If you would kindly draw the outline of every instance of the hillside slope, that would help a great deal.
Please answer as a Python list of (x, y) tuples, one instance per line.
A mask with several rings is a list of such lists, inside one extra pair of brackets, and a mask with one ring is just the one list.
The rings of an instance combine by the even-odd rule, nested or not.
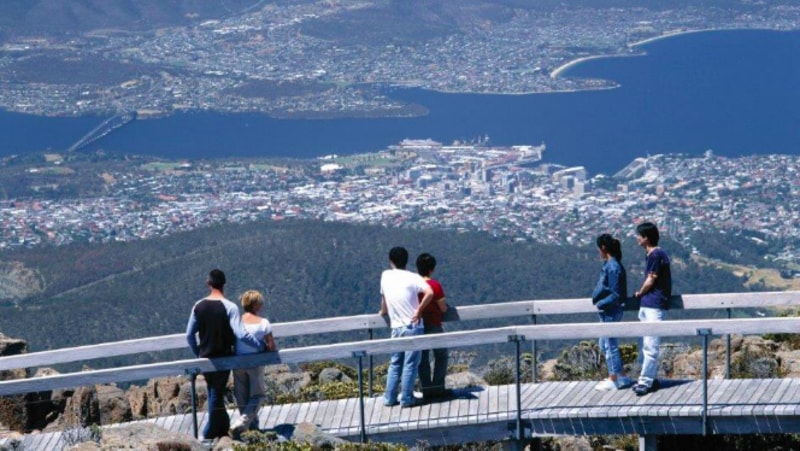
[[(246, 289), (261, 289), (267, 297), (266, 315), (275, 322), (377, 312), (379, 305), (379, 280), (381, 271), (388, 266), (388, 250), (394, 245), (405, 245), (414, 259), (420, 252), (431, 252), (440, 260), (436, 275), (444, 285), (448, 300), (455, 305), (563, 297), (589, 297), (600, 268), (595, 249), (499, 241), (485, 235), (437, 231), (417, 231), (334, 223), (288, 222), (219, 226), (152, 240), (101, 245), (80, 245), (33, 249), (0, 255), (2, 261), (16, 264), (17, 271), (40, 284), (36, 294), (22, 298), (0, 300), (0, 333), (26, 339), (34, 350), (182, 332), (192, 304), (206, 293), (205, 278), (209, 270), (217, 266), (228, 273), (227, 295), (233, 300)], [(682, 257), (683, 250), (674, 249), (676, 292), (743, 291), (742, 280), (726, 272), (700, 266)], [(640, 250), (626, 249), (632, 289), (638, 283), (641, 266)]]

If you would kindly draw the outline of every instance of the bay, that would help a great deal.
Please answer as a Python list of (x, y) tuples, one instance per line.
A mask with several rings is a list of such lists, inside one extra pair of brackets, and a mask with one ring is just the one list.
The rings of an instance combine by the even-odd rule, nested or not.
[[(184, 113), (158, 119), (134, 121), (88, 147), (173, 158), (196, 158), (276, 156), (307, 158), (335, 153), (346, 154), (380, 150), (405, 138), (431, 138), (445, 143), (488, 136), (494, 145), (546, 144), (545, 161), (569, 165), (584, 165), (591, 173), (613, 173), (636, 157), (659, 153), (699, 154), (708, 149), (725, 156), (780, 153), (800, 155), (800, 32), (782, 32), (759, 30), (733, 30), (684, 34), (654, 41), (641, 46), (647, 56), (592, 59), (569, 68), (562, 76), (604, 78), (616, 81), (621, 87), (609, 90), (523, 95), (450, 94), (416, 89), (393, 89), (390, 95), (428, 107), (429, 115), (415, 118), (303, 120), (299, 119), (275, 119), (259, 114)], [(2, 112), (0, 116), (0, 156), (49, 149), (62, 152), (105, 118), (49, 118)]]

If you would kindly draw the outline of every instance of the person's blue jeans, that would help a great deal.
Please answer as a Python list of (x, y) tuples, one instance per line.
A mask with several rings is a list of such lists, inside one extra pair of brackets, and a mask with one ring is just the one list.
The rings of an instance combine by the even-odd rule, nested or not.
[[(599, 340), (599, 346), (605, 357), (609, 376), (614, 375), (622, 374), (623, 367), (618, 344), (618, 339), (615, 337), (601, 337)], [(598, 314), (600, 321), (604, 323), (621, 321), (624, 311), (620, 308), (608, 312), (599, 310)]]
[[(641, 373), (637, 383), (651, 387), (657, 376), (660, 345), (660, 337), (656, 336), (645, 336), (640, 339), (640, 350), (638, 359), (641, 364)], [(638, 318), (642, 322), (657, 322), (666, 320), (666, 311), (658, 308), (640, 307)]]
[[(429, 349), (421, 351), (421, 360), (418, 368), (420, 383), (422, 390), (423, 396), (435, 396), (445, 394), (445, 379), (447, 374), (448, 358), (448, 350), (445, 348), (432, 349), (434, 359), (433, 374), (431, 374), (430, 353)], [(426, 326), (424, 329), (424, 334), (429, 334), (444, 333), (443, 327), (441, 326)]]
[[(401, 392), (401, 405), (412, 405), (415, 401), (414, 393), (413, 391), (421, 355), (420, 350), (392, 353), (387, 375), (386, 388), (384, 396), (384, 404), (388, 406), (397, 404), (398, 386), (400, 384)], [(391, 334), (392, 338), (420, 335), (425, 331), (420, 322), (418, 325), (412, 325), (393, 328)]]
[(225, 405), (225, 396), (226, 388), (230, 373), (230, 370), (225, 370), (213, 372), (203, 373), (207, 386), (207, 397), (208, 418), (203, 430), (203, 437), (207, 439), (213, 439), (219, 437), (226, 436), (230, 427), (229, 418)]

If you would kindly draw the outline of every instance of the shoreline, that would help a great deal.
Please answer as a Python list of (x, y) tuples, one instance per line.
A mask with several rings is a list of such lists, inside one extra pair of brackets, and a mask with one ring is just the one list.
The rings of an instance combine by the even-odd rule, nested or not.
[[(657, 36), (655, 36), (631, 43), (626, 44), (626, 48), (633, 49), (661, 40), (684, 35), (712, 32), (725, 31), (769, 31), (784, 32), (793, 30), (784, 30), (773, 28), (762, 28), (755, 27), (751, 28), (715, 28), (685, 29), (669, 30)], [(643, 50), (639, 53), (627, 53), (605, 54), (582, 57), (572, 60), (558, 67), (551, 72), (550, 77), (555, 79), (568, 69), (584, 62), (591, 60), (605, 58), (632, 57), (645, 56), (646, 52)]]
[(584, 62), (592, 60), (608, 58), (612, 58), (633, 57), (644, 56), (644, 53), (640, 54), (626, 54), (620, 53), (618, 54), (609, 54), (597, 55), (582, 57), (570, 61), (560, 66), (554, 70), (550, 74), (550, 78), (554, 79), (559, 77), (562, 73), (570, 68), (580, 64)]

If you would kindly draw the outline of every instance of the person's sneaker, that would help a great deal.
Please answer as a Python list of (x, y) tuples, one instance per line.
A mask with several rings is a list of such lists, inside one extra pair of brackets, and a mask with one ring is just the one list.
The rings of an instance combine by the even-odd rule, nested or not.
[(616, 382), (610, 379), (604, 379), (595, 385), (594, 389), (600, 391), (605, 391), (616, 390), (617, 388)]
[(631, 378), (627, 376), (618, 376), (615, 384), (617, 389), (623, 389), (631, 387), (633, 384), (633, 382)]
[(414, 398), (414, 400), (410, 403), (401, 403), (401, 408), (407, 408), (419, 406), (420, 406), (426, 403), (421, 399), (419, 398)]
[(452, 389), (441, 389), (437, 390), (433, 390), (429, 391), (423, 393), (422, 399), (426, 401), (432, 401), (445, 400), (454, 397), (454, 393), (453, 393)]
[(251, 421), (251, 419), (246, 415), (242, 415), (230, 425), (229, 433), (232, 438), (238, 438), (241, 434), (243, 432), (247, 429)]
[(643, 396), (647, 394), (657, 390), (657, 388), (654, 383), (654, 385), (650, 387), (647, 386), (647, 385), (640, 383), (635, 384), (632, 389), (637, 396)]
[(626, 388), (630, 387), (633, 383), (629, 377), (625, 376), (619, 376), (614, 380), (608, 378), (601, 381), (595, 385), (594, 389), (600, 391), (606, 391), (617, 390)]

